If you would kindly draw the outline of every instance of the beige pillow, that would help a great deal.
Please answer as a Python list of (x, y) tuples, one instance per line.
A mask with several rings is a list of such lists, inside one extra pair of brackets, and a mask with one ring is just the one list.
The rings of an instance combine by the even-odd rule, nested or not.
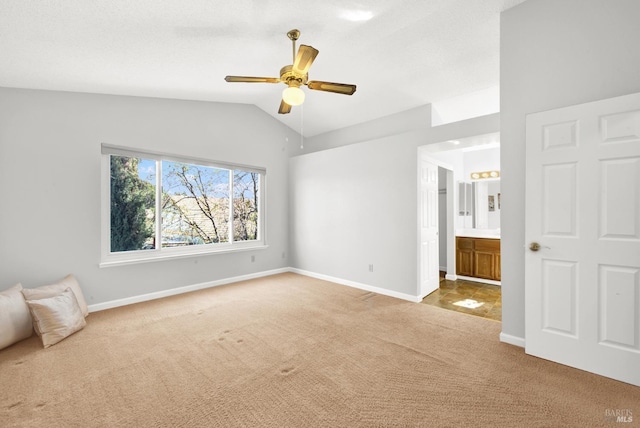
[(32, 322), (28, 307), (21, 292), (23, 286), (19, 283), (7, 290), (0, 292), (0, 349), (2, 349), (31, 336), (33, 332)]
[(68, 288), (57, 296), (35, 300), (27, 300), (26, 302), (30, 309), (34, 324), (41, 333), (41, 339), (44, 347), (46, 348), (57, 343), (86, 326), (86, 322), (74, 293), (71, 288)]
[(61, 280), (51, 285), (47, 285), (32, 289), (23, 289), (22, 292), (26, 300), (34, 300), (56, 296), (68, 288), (71, 288), (76, 298), (83, 315), (85, 318), (88, 314), (88, 308), (79, 284), (73, 275), (71, 273)]

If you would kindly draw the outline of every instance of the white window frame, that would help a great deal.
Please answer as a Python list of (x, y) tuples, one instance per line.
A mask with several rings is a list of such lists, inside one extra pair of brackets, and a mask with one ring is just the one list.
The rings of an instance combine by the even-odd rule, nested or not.
[[(104, 267), (148, 262), (179, 258), (262, 249), (267, 248), (266, 231), (266, 168), (229, 163), (156, 152), (132, 149), (103, 143), (101, 147), (101, 259), (99, 266)], [(156, 161), (156, 200), (155, 237), (160, 236), (162, 212), (160, 208), (161, 198), (162, 160), (226, 169), (230, 171), (230, 221), (229, 234), (233, 234), (233, 170), (260, 173), (258, 231), (258, 239), (249, 241), (234, 241), (230, 238), (229, 242), (178, 247), (169, 247), (163, 248), (158, 244), (155, 249), (117, 252), (111, 252), (111, 229), (110, 160), (111, 155), (149, 159)]]

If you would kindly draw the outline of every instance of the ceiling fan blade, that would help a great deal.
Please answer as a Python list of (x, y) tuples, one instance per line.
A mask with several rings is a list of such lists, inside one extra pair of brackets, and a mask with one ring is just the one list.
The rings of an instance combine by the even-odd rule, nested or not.
[(310, 88), (308, 89), (330, 92), (348, 95), (352, 95), (356, 90), (356, 85), (348, 84), (337, 83), (318, 81), (309, 81), (306, 85)]
[(290, 113), (291, 109), (291, 105), (288, 104), (283, 100), (282, 99), (278, 113), (281, 114), (286, 114)]
[(300, 45), (299, 49), (293, 64), (293, 70), (303, 75), (307, 74), (312, 64), (319, 52), (319, 51), (314, 48), (310, 46), (304, 45)]
[(231, 82), (257, 83), (279, 83), (281, 79), (270, 77), (259, 77), (237, 76), (226, 76), (224, 81)]

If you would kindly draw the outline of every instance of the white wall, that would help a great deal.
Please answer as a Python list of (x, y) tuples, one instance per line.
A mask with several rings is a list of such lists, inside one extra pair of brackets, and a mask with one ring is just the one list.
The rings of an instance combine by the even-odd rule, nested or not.
[[(430, 119), (411, 111), (406, 114), (411, 121), (401, 115), (381, 119), (379, 123), (369, 123), (315, 137), (311, 144), (304, 142), (307, 153), (290, 159), (291, 243), (292, 267), (415, 297), (419, 294), (417, 271), (417, 198), (417, 159), (419, 146), (459, 138), (496, 132), (499, 125), (499, 115), (492, 115), (434, 128), (429, 127)], [(377, 129), (381, 130), (381, 138), (372, 138), (372, 131)], [(392, 132), (404, 128), (415, 129), (411, 132)], [(369, 264), (374, 264), (374, 272), (369, 272)], [(428, 113), (428, 108), (418, 111)], [(369, 138), (362, 141), (363, 134)]]
[[(78, 277), (89, 305), (173, 288), (259, 272), (288, 266), (288, 238), (288, 149), (284, 138), (300, 141), (297, 134), (254, 106), (129, 97), (0, 88), (0, 194), (3, 198), (0, 213), (0, 289), (5, 289), (19, 281), (26, 287), (38, 286), (72, 273)], [(269, 248), (264, 250), (205, 256), (100, 269), (100, 144), (104, 143), (250, 165), (267, 167), (267, 229)]]
[(503, 333), (518, 338), (524, 338), (524, 315), (526, 308), (524, 297), (525, 151), (525, 122), (527, 114), (636, 92), (640, 91), (640, 50), (637, 42), (640, 38), (640, 2), (636, 0), (536, 0), (523, 3), (503, 13), (501, 19), (501, 160), (502, 194), (502, 265)]
[(464, 165), (463, 180), (468, 182), (472, 180), (470, 174), (473, 172), (478, 172), (494, 170), (500, 170), (500, 148), (497, 147), (483, 149), (473, 150), (463, 152), (463, 163)]

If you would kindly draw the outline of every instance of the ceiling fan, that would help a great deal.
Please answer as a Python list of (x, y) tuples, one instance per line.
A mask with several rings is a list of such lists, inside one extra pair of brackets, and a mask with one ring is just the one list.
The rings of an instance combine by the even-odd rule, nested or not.
[(259, 83), (284, 83), (288, 86), (283, 92), (283, 96), (278, 113), (283, 114), (290, 113), (292, 107), (303, 103), (306, 94), (299, 87), (305, 84), (309, 89), (348, 95), (352, 95), (356, 90), (356, 85), (312, 80), (308, 82), (308, 71), (319, 52), (315, 48), (301, 44), (296, 56), (296, 42), (300, 35), (300, 30), (294, 29), (286, 33), (293, 44), (293, 64), (285, 66), (280, 70), (280, 77), (259, 77), (237, 76), (226, 76), (225, 81), (230, 82)]

